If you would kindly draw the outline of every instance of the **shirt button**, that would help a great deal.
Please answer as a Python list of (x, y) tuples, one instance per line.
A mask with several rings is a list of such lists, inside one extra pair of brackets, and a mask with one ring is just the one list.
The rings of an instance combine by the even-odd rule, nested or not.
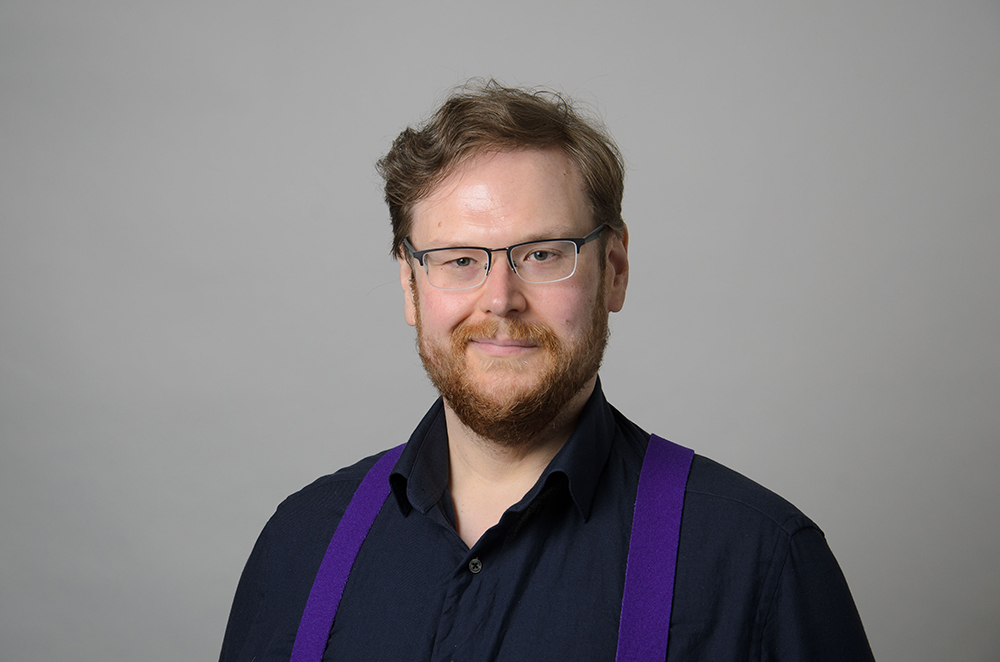
[(482, 562), (477, 558), (473, 558), (468, 565), (469, 570), (474, 574), (478, 574), (482, 569)]

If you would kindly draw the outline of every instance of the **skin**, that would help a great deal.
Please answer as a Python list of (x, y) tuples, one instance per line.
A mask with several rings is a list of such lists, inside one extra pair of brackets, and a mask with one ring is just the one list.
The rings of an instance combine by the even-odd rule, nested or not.
[[(543, 325), (567, 345), (581, 342), (592, 323), (595, 305), (610, 313), (622, 309), (628, 281), (627, 230), (622, 238), (608, 231), (606, 243), (595, 241), (583, 247), (575, 275), (558, 283), (534, 284), (522, 281), (510, 268), (499, 251), (485, 283), (471, 290), (447, 291), (431, 287), (422, 268), (409, 258), (400, 260), (400, 280), (404, 293), (404, 316), (408, 324), (416, 326), (419, 308), (421, 347), (444, 352), (456, 327), (494, 319), (502, 324), (496, 338), (476, 337), (466, 347), (465, 357), (475, 387), (497, 399), (537, 384), (547, 367), (545, 349), (503, 336), (503, 323), (510, 318)], [(579, 172), (559, 149), (485, 153), (466, 162), (414, 207), (411, 243), (418, 249), (463, 245), (500, 247), (534, 239), (582, 237), (595, 228)], [(569, 436), (596, 382), (596, 374), (567, 404), (544, 431), (515, 447), (503, 446), (475, 434), (461, 422), (445, 401), (445, 411), (449, 438), (450, 484), (459, 535), (471, 547), (505, 510), (523, 497)], [(603, 300), (597, 300), (601, 288), (598, 250), (606, 253)], [(411, 288), (411, 276), (418, 295), (415, 301)]]

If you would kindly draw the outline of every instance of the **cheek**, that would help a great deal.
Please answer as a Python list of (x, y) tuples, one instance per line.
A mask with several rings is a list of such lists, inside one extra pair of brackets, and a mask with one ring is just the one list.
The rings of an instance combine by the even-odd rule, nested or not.
[(547, 315), (540, 310), (538, 312), (548, 318), (550, 324), (558, 325), (558, 330), (575, 337), (584, 333), (589, 329), (595, 298), (590, 292), (579, 287), (561, 292), (554, 296), (545, 300), (544, 304)]
[(468, 305), (463, 305), (461, 298), (441, 294), (435, 291), (433, 292), (422, 292), (419, 297), (417, 305), (420, 311), (421, 324), (425, 332), (435, 335), (439, 335), (449, 333), (469, 316)]

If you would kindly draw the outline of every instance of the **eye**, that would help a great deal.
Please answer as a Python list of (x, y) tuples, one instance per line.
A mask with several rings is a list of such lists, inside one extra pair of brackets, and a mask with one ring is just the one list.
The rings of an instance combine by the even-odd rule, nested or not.
[(461, 270), (461, 271), (478, 269), (482, 262), (478, 257), (474, 255), (458, 253), (443, 252), (436, 256), (440, 261), (435, 265), (439, 268), (445, 268), (456, 271)]
[(556, 255), (550, 250), (539, 249), (531, 252), (524, 259), (537, 262), (542, 262), (553, 259)]

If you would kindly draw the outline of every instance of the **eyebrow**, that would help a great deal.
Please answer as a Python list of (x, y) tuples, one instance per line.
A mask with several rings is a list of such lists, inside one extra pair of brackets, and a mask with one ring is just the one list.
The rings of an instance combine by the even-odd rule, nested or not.
[(447, 245), (436, 246), (429, 250), (433, 250), (439, 248), (482, 248), (490, 250), (502, 250), (508, 247), (525, 243), (537, 241), (556, 240), (574, 238), (581, 238), (587, 234), (586, 231), (583, 235), (575, 236), (573, 230), (562, 230), (555, 233), (543, 232), (537, 232), (526, 235), (526, 237), (507, 245), (494, 248), (486, 246), (464, 243), (458, 243)]

